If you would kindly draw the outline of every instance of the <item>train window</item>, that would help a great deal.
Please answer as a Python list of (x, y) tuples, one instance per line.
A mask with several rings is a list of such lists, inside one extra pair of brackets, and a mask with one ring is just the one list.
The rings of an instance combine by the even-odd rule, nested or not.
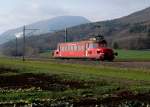
[(72, 51), (72, 46), (70, 46), (70, 51)]
[(65, 51), (67, 51), (67, 46), (65, 46)]
[(77, 46), (75, 44), (74, 49), (74, 51), (77, 51)]
[(68, 45), (67, 48), (67, 52), (69, 48), (69, 47)]
[(75, 47), (77, 47), (77, 51), (80, 51), (78, 49), (78, 45)]
[(73, 45), (73, 51), (76, 51), (76, 45)]
[(78, 51), (82, 50), (81, 49), (79, 45), (78, 47)]
[(81, 46), (81, 50), (83, 51), (84, 50), (84, 46)]
[(64, 51), (66, 51), (66, 46), (64, 46)]
[(66, 51), (66, 45), (64, 48), (64, 51)]
[(91, 42), (89, 45), (89, 48), (93, 48), (93, 44)]
[(66, 46), (66, 51), (68, 51), (68, 46)]
[(67, 46), (65, 46), (65, 51), (67, 51)]
[(80, 51), (82, 51), (82, 46), (80, 46)]
[(80, 45), (82, 46), (78, 46), (78, 51), (83, 51), (85, 49), (84, 46)]
[(71, 51), (74, 51), (74, 46), (71, 46)]
[(77, 51), (79, 51), (79, 46), (77, 46)]
[(68, 46), (66, 46), (66, 51), (68, 51)]
[(70, 51), (72, 51), (72, 46), (70, 46)]
[(64, 51), (64, 45), (62, 48), (62, 51)]
[(76, 45), (74, 45), (74, 51), (76, 51)]
[(95, 42), (93, 45), (93, 48), (97, 48), (98, 46), (97, 42), (96, 44)]
[(69, 51), (69, 46), (67, 46), (67, 51)]
[(85, 50), (85, 46), (83, 46), (83, 50)]
[(75, 51), (75, 46), (73, 44), (73, 51)]
[(69, 51), (71, 51), (71, 46), (69, 46)]
[(74, 44), (72, 47), (72, 51), (74, 51)]
[(63, 47), (59, 47), (60, 50), (63, 51)]
[(82, 49), (81, 44), (79, 47), (79, 51), (83, 50)]
[(74, 46), (70, 46), (72, 47), (72, 51), (74, 51)]
[(86, 47), (87, 50), (89, 48), (89, 44), (87, 42)]
[(80, 46), (80, 51), (82, 51), (82, 46)]

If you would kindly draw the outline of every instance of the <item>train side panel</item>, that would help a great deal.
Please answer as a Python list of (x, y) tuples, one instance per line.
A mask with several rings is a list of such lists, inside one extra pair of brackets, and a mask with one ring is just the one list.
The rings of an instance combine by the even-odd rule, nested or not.
[(64, 58), (62, 57), (67, 58), (85, 58), (86, 54), (85, 52), (86, 50), (86, 43), (82, 43), (78, 42), (79, 43), (69, 43), (59, 44), (57, 49), (54, 53), (54, 57), (61, 57)]

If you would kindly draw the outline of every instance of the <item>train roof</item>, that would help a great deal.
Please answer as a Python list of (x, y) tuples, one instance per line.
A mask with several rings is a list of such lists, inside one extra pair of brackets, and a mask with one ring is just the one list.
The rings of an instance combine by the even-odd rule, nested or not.
[[(86, 41), (82, 41), (72, 42), (60, 43), (57, 45), (65, 45), (72, 44), (76, 44), (89, 43), (99, 43), (95, 40), (84, 40)], [(106, 42), (104, 39), (102, 42)]]
[(66, 42), (62, 43), (59, 43), (60, 45), (65, 44), (72, 44), (85, 43), (93, 43), (97, 41), (92, 41), (88, 40), (86, 41), (82, 41), (72, 42), (68, 42), (64, 43)]

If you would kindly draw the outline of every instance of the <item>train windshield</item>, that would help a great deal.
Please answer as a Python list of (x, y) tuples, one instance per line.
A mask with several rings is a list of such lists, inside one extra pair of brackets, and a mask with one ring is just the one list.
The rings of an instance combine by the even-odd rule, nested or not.
[(89, 48), (98, 48), (100, 46), (96, 43), (91, 43), (90, 45), (89, 43)]
[(101, 43), (100, 42), (99, 47), (106, 47), (108, 46), (104, 43)]
[(108, 46), (104, 43), (91, 43), (90, 45), (89, 43), (89, 48), (100, 48)]

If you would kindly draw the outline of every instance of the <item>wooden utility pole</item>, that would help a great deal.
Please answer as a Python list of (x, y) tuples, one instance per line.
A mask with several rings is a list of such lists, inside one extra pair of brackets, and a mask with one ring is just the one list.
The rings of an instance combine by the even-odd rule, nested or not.
[(25, 41), (25, 25), (23, 28), (23, 56), (22, 60), (25, 61), (25, 49), (26, 48), (25, 44), (26, 46)]
[(67, 35), (68, 37), (67, 33), (68, 35), (67, 28), (65, 28), (65, 29), (65, 42), (69, 42), (68, 41)]
[(17, 107), (16, 106), (15, 102), (13, 107)]
[(26, 30), (35, 31), (36, 30), (40, 30), (38, 29), (26, 29), (25, 24), (23, 27), (23, 56), (22, 60), (25, 61), (25, 57), (26, 49), (26, 40), (25, 35), (26, 37)]
[(18, 39), (17, 41), (18, 38), (16, 36), (16, 58), (18, 55)]

